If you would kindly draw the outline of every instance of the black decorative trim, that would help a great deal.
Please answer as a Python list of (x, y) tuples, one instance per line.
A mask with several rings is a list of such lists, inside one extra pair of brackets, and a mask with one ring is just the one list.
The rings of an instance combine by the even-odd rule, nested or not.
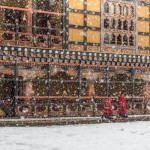
[(138, 17), (138, 20), (143, 21), (149, 21), (150, 23), (150, 18), (144, 18)]
[(138, 5), (143, 6), (145, 6), (150, 7), (150, 4), (147, 3), (143, 1), (139, 1), (138, 4)]
[(138, 47), (138, 49), (143, 50), (150, 50), (150, 47)]
[(32, 25), (33, 29), (32, 27), (33, 39), (33, 46), (36, 47), (36, 27), (35, 29), (36, 25), (36, 17), (37, 19), (36, 15), (37, 13), (36, 12), (37, 4), (36, 0), (32, 0), (32, 10), (33, 8), (32, 17)]
[[(73, 45), (77, 44), (80, 45), (84, 45), (84, 42), (81, 42), (69, 41), (69, 44), (75, 44)], [(87, 41), (87, 45), (90, 46), (94, 46), (92, 45), (96, 46), (100, 46), (102, 44), (98, 43), (88, 43)]]
[(66, 6), (65, 3), (67, 1), (63, 0), (62, 1), (62, 13), (65, 14), (65, 15), (62, 16), (62, 31), (63, 29), (62, 38), (62, 48), (65, 49), (66, 49)]
[(150, 36), (150, 33), (146, 32), (138, 32), (138, 35), (143, 35)]
[[(75, 25), (69, 25), (69, 28), (81, 29), (85, 29), (85, 26)], [(102, 28), (94, 27), (88, 27), (87, 25), (87, 30), (100, 31), (101, 29)]]
[[(84, 13), (85, 10), (73, 9), (69, 8), (69, 12), (82, 13)], [(87, 9), (87, 14), (100, 15), (101, 15), (101, 12), (89, 11)]]
[[(67, 63), (78, 64), (83, 63), (81, 64), (104, 65), (123, 66), (135, 66), (148, 67), (150, 63), (150, 56), (135, 55), (119, 54), (112, 54), (92, 52), (84, 52), (72, 51), (56, 50), (40, 49), (36, 48), (32, 48), (14, 47), (16, 48), (9, 46), (0, 46), (0, 60), (5, 60), (5, 61), (9, 60), (13, 60), (17, 59), (18, 61), (31, 62), (36, 62), (63, 63)], [(150, 50), (150, 47), (146, 47), (146, 48), (139, 47), (139, 49)], [(15, 54), (13, 55), (9, 55), (12, 54), (15, 52)], [(19, 54), (21, 53), (22, 55)]]
[(84, 51), (88, 50), (87, 49), (87, 0), (84, 0)]
[(66, 47), (65, 45), (66, 49), (68, 49), (69, 37), (69, 10), (68, 12), (69, 6), (69, 2), (67, 1), (65, 1), (66, 5)]

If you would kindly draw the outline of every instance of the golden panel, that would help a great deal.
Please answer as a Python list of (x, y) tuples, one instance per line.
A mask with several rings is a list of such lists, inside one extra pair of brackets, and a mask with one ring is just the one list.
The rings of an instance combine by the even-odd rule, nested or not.
[(88, 14), (87, 17), (87, 26), (92, 27), (100, 27), (100, 16), (98, 15), (94, 15)]
[(150, 47), (149, 46), (150, 42), (149, 44), (150, 40), (149, 42), (149, 36), (139, 35), (138, 38), (138, 46), (146, 47)]
[(138, 32), (149, 32), (149, 22), (147, 21), (138, 21)]
[(75, 9), (79, 9), (83, 10), (84, 8), (84, 1), (82, 0), (69, 0), (69, 8)]
[(6, 114), (1, 108), (0, 111), (0, 116), (6, 116)]
[(84, 14), (80, 13), (69, 12), (69, 24), (76, 25), (84, 26)]
[(149, 7), (142, 6), (138, 6), (138, 17), (147, 18), (149, 18)]
[(70, 28), (69, 31), (69, 41), (82, 42), (83, 42), (83, 30), (79, 29), (74, 29)]
[(87, 33), (87, 42), (92, 43), (100, 43), (100, 31), (92, 31), (88, 30)]
[(100, 12), (101, 10), (101, 5), (100, 0), (87, 0), (87, 10), (90, 11)]

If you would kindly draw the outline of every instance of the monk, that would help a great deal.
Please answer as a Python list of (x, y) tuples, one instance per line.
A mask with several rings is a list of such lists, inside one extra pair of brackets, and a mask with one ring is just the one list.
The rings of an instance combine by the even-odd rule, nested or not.
[(102, 120), (103, 118), (104, 117), (109, 119), (113, 119), (112, 116), (113, 115), (112, 112), (111, 103), (111, 99), (110, 94), (106, 100), (105, 99), (104, 106), (104, 114), (102, 116)]
[(126, 111), (126, 102), (124, 94), (121, 92), (120, 91), (120, 96), (118, 98), (118, 104), (117, 117), (121, 117), (126, 118), (128, 117)]

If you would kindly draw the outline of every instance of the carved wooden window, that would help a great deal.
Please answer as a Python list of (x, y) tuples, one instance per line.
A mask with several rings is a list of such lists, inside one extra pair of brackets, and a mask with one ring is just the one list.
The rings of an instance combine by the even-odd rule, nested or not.
[(127, 7), (125, 5), (123, 8), (123, 12), (124, 16), (127, 16)]
[(119, 34), (117, 38), (117, 44), (120, 45), (121, 45), (121, 35)]
[(133, 21), (130, 21), (129, 26), (130, 31), (133, 31)]
[(109, 13), (109, 7), (108, 3), (105, 3), (104, 6), (104, 13)]
[(128, 39), (127, 41), (127, 36), (125, 36), (127, 35), (123, 36), (123, 45), (128, 45), (128, 41), (127, 43)]
[(128, 24), (126, 20), (124, 21), (123, 22), (123, 30), (127, 30), (127, 24)]
[(134, 8), (131, 6), (129, 10), (129, 16), (132, 16), (132, 18), (134, 13), (132, 12), (134, 12)]
[(114, 33), (111, 37), (111, 44), (115, 44), (115, 36)]
[(104, 28), (109, 28), (109, 19), (105, 18), (107, 19), (104, 19)]
[(111, 28), (114, 29), (115, 29), (115, 19), (112, 19), (111, 22)]
[(111, 6), (111, 13), (112, 15), (115, 14), (115, 5), (113, 3)]
[(121, 29), (121, 20), (119, 18), (118, 23), (118, 29), (122, 30)]
[(118, 5), (117, 10), (117, 14), (120, 15), (121, 15), (121, 7), (122, 6)]
[(134, 37), (131, 35), (129, 38), (129, 44), (130, 46), (134, 46)]
[(104, 36), (104, 42), (105, 44), (109, 44), (109, 35), (106, 33)]

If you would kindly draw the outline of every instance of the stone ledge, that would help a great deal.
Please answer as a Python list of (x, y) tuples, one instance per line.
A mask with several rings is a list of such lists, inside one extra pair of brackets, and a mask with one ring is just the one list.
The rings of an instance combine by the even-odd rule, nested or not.
[(92, 124), (109, 123), (126, 122), (143, 121), (150, 121), (150, 116), (148, 115), (138, 116), (138, 115), (136, 116), (128, 116), (130, 117), (126, 119), (122, 118), (109, 120), (107, 119), (101, 120), (101, 117), (71, 117), (53, 118), (34, 118), (16, 119), (0, 119), (0, 127), (18, 127), (35, 126), (44, 126), (61, 125), (66, 125), (83, 124)]

